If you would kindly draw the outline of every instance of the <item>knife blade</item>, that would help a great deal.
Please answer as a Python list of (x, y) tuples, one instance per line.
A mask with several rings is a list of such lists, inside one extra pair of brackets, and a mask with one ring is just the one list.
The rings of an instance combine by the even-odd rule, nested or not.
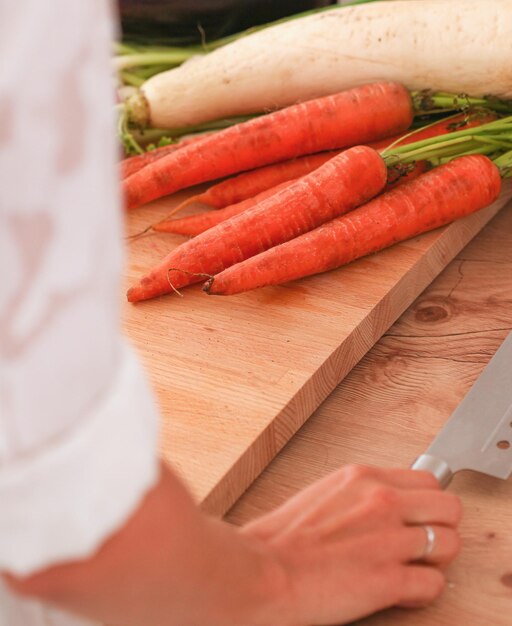
[(464, 470), (471, 470), (506, 480), (512, 474), (512, 332), (511, 332), (451, 416), (427, 450), (412, 465), (413, 469), (430, 471), (437, 477), (443, 487), (447, 486), (455, 473)]

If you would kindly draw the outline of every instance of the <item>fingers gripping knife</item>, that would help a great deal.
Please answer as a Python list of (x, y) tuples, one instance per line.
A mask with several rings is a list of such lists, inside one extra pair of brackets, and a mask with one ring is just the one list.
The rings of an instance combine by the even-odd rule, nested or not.
[(425, 453), (418, 458), (413, 465), (413, 469), (430, 471), (437, 477), (443, 487), (447, 486), (456, 472), (463, 470), (472, 470), (503, 479), (507, 479), (512, 474), (512, 334), (511, 332)]

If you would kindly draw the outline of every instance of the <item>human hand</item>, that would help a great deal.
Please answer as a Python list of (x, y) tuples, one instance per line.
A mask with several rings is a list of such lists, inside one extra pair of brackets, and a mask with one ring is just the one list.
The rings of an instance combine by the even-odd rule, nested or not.
[[(458, 554), (460, 542), (457, 530), (462, 511), (459, 499), (453, 494), (441, 491), (439, 484), (431, 474), (418, 471), (347, 466), (308, 487), (276, 510), (245, 526), (240, 532), (261, 542), (281, 565), (289, 590), (286, 612), (289, 626), (308, 626), (346, 623), (391, 606), (417, 607), (429, 603), (440, 595), (444, 586), (443, 568)], [(426, 556), (427, 534), (424, 525), (430, 525), (436, 534), (432, 552)]]

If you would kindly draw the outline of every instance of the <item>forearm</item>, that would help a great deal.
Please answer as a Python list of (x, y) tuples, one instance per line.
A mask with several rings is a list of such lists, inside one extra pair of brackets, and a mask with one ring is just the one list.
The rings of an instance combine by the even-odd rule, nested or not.
[(122, 529), (108, 540), (92, 559), (86, 561), (60, 565), (25, 579), (6, 578), (16, 591), (43, 599), (94, 619), (121, 626), (186, 626), (190, 625), (227, 626), (255, 626), (273, 624), (287, 624), (285, 582), (281, 568), (266, 549), (253, 538), (245, 536), (226, 524), (202, 515), (181, 483), (167, 469), (162, 468), (160, 480), (146, 497), (139, 508)]

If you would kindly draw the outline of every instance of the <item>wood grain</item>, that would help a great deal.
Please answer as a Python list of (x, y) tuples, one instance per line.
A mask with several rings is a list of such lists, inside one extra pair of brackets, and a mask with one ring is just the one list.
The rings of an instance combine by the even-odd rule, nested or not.
[[(456, 258), (399, 319), (326, 400), (229, 513), (227, 520), (240, 524), (273, 508), (303, 487), (343, 464), (350, 463), (407, 467), (429, 444), (512, 328), (512, 207), (511, 203)], [(450, 488), (462, 498), (465, 513), (461, 529), (464, 549), (447, 572), (448, 584), (442, 598), (430, 607), (417, 611), (391, 610), (358, 622), (358, 626), (459, 626), (510, 626), (512, 622), (512, 481), (505, 482), (468, 472), (456, 476)]]
[[(501, 203), (444, 228), (409, 241), (335, 271), (286, 285), (226, 298), (205, 296), (198, 286), (184, 290), (182, 299), (175, 294), (135, 305), (124, 304), (124, 327), (141, 355), (160, 404), (163, 417), (161, 453), (187, 481), (198, 501), (211, 513), (224, 513), (351, 369), (462, 247), (493, 217)], [(130, 284), (184, 239), (178, 236), (155, 233), (130, 242), (126, 284)], [(128, 233), (133, 233), (159, 219), (186, 195), (178, 194), (172, 198), (132, 211), (128, 216)]]

